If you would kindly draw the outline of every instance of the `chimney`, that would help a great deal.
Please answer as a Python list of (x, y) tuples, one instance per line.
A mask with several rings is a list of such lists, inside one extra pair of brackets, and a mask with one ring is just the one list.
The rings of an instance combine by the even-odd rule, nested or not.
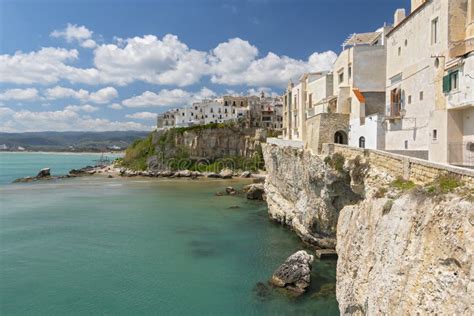
[(421, 5), (425, 2), (427, 1), (425, 0), (411, 0), (411, 12), (413, 12), (415, 10)]
[(394, 27), (396, 26), (400, 23), (405, 19), (406, 15), (405, 9), (400, 8), (396, 10), (394, 16)]

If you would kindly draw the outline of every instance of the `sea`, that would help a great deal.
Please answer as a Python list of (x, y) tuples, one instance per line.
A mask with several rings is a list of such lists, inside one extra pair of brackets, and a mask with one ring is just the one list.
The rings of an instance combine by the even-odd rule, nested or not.
[(12, 184), (15, 178), (35, 175), (40, 168), (50, 167), (53, 175), (65, 175), (68, 170), (94, 164), (99, 157), (95, 154), (36, 153), (0, 153), (0, 315), (340, 315), (335, 295), (336, 261), (314, 259), (311, 286), (306, 295), (296, 298), (267, 284), (275, 269), (291, 254), (306, 247), (293, 232), (268, 220), (266, 203), (259, 201), (250, 201), (241, 196), (216, 196), (216, 192), (224, 190), (229, 185), (238, 188), (249, 182), (242, 180), (186, 180), (135, 178), (109, 178), (98, 176)]

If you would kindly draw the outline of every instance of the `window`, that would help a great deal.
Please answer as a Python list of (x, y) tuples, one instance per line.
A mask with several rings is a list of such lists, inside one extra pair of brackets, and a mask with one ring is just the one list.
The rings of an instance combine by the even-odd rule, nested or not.
[(452, 71), (447, 75), (443, 77), (443, 92), (446, 93), (451, 92), (449, 91), (457, 90), (459, 86), (459, 72), (457, 69), (456, 71)]
[(391, 96), (390, 115), (392, 117), (398, 117), (400, 116), (401, 104), (401, 90), (400, 88), (396, 88), (391, 91)]
[(437, 43), (438, 41), (438, 23), (439, 19), (437, 18), (436, 18), (432, 20), (431, 25), (431, 43), (432, 45)]
[(433, 141), (436, 141), (437, 139), (438, 134), (437, 136), (437, 130), (435, 129), (433, 129), (432, 137)]
[(340, 85), (344, 80), (344, 73), (345, 72), (341, 71), (338, 76), (339, 82)]
[(308, 97), (309, 106), (311, 109), (312, 105), (312, 93), (310, 93)]
[(410, 94), (408, 97), (408, 104), (411, 104), (412, 98), (412, 97)]
[(405, 46), (406, 48), (408, 44), (408, 40), (406, 38), (405, 42)]
[(422, 91), (420, 91), (419, 97), (420, 101), (422, 101), (424, 97), (424, 92)]
[(351, 79), (352, 75), (352, 65), (350, 64), (348, 68), (348, 78)]
[(399, 47), (398, 50), (398, 56), (401, 56), (401, 47)]
[(404, 148), (407, 149), (408, 149), (408, 142), (406, 139), (404, 142)]
[(365, 136), (364, 138), (363, 136), (359, 138), (359, 148), (365, 148)]

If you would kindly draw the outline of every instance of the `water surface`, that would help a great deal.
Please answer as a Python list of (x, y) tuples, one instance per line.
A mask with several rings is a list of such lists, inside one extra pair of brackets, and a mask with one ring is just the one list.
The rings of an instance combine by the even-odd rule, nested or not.
[(266, 283), (272, 273), (287, 256), (304, 247), (293, 233), (268, 221), (266, 204), (235, 197), (213, 195), (228, 185), (241, 186), (243, 182), (229, 181), (162, 180), (86, 177), (55, 181), (0, 185), (0, 314), (5, 315), (70, 315), (99, 314), (120, 315), (143, 314), (202, 315), (253, 315), (257, 314), (300, 315), (338, 315), (338, 308), (334, 295), (314, 295), (323, 287), (332, 287), (335, 281), (335, 261), (314, 262), (311, 292), (299, 299), (289, 298), (277, 291), (270, 291), (270, 295), (258, 296), (254, 289), (258, 282)]

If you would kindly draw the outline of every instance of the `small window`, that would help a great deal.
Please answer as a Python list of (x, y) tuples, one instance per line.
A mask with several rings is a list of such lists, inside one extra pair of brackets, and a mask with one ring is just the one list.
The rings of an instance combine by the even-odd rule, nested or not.
[(408, 142), (406, 139), (404, 142), (404, 148), (407, 149), (408, 149)]
[(435, 129), (433, 129), (432, 137), (433, 141), (436, 141), (438, 139), (437, 130)]
[(352, 65), (349, 65), (348, 70), (348, 78), (351, 79), (352, 77)]
[(406, 48), (408, 44), (408, 40), (406, 38), (405, 42), (405, 46)]
[(450, 86), (451, 90), (456, 90), (458, 89), (459, 81), (459, 75), (458, 71), (456, 71), (451, 73), (450, 74)]
[(422, 91), (420, 91), (419, 97), (420, 101), (422, 101), (424, 97), (424, 92)]
[(359, 138), (359, 148), (365, 148), (365, 136), (364, 138), (363, 136)]
[(342, 72), (344, 71), (340, 72), (338, 76), (339, 80), (339, 84), (341, 84), (344, 80), (344, 72)]
[(412, 100), (412, 96), (410, 94), (408, 97), (408, 104), (411, 104)]
[(401, 56), (401, 47), (399, 47), (398, 50), (398, 56)]
[(431, 25), (431, 43), (432, 45), (437, 43), (438, 41), (438, 24), (439, 20), (440, 19), (436, 18), (432, 20)]

